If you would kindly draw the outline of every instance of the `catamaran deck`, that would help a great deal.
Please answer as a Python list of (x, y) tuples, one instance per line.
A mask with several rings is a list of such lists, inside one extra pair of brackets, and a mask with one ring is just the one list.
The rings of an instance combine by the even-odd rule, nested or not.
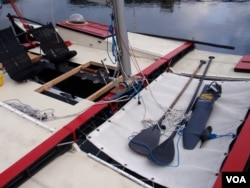
[[(4, 74), (4, 85), (0, 87), (0, 100), (1, 104), (0, 109), (1, 119), (0, 130), (0, 149), (5, 152), (0, 155), (0, 161), (5, 161), (0, 164), (0, 186), (2, 187), (11, 181), (43, 155), (62, 140), (64, 136), (73, 133), (86, 121), (85, 116), (79, 114), (85, 112), (89, 117), (100, 108), (95, 102), (85, 99), (83, 99), (75, 105), (71, 105), (34, 91), (43, 85), (30, 81), (22, 83), (17, 83), (10, 79), (7, 74)], [(54, 186), (67, 187), (75, 185), (82, 186), (82, 181), (86, 185), (86, 178), (91, 187), (99, 187), (108, 184), (113, 186), (117, 185), (127, 187), (137, 187), (137, 184), (133, 183), (117, 173), (90, 159), (84, 154), (76, 152), (68, 152), (53, 161), (46, 167), (23, 185), (23, 187), (30, 187), (48, 185)], [(192, 44), (172, 41), (134, 34), (129, 33), (129, 39), (132, 51), (140, 68), (138, 71), (136, 64), (132, 64), (132, 75), (143, 73), (147, 75), (163, 64), (167, 67), (176, 56), (184, 52), (186, 48), (192, 46)], [(250, 76), (246, 73), (235, 73), (233, 69), (235, 65), (242, 56), (235, 56), (194, 50), (176, 63), (173, 69), (177, 74), (191, 74), (197, 66), (200, 60), (207, 60), (208, 56), (215, 56), (215, 59), (207, 73), (208, 77), (219, 79), (230, 78), (249, 80)], [(74, 43), (70, 48), (78, 51), (78, 55), (70, 60), (80, 65), (92, 61), (97, 62), (106, 59), (105, 64), (113, 66), (112, 62), (109, 59), (106, 49), (107, 45), (105, 41), (98, 39), (92, 40), (78, 40), (78, 34), (68, 35), (61, 33), (65, 40), (70, 40)], [(27, 117), (22, 113), (16, 112), (12, 112), (10, 108), (5, 106), (5, 102), (9, 100), (18, 100), (36, 109), (43, 110), (50, 108), (54, 110), (54, 114), (56, 118), (50, 121), (40, 121)], [(40, 49), (36, 48), (33, 52), (40, 53)], [(72, 181), (77, 184), (68, 184)], [(66, 181), (59, 182), (62, 178)], [(201, 74), (203, 70), (200, 70), (198, 74)], [(58, 182), (54, 181), (58, 176)], [(84, 180), (80, 174), (84, 175)]]
[(19, 187), (27, 188), (28, 187), (37, 187), (35, 188), (44, 187), (80, 187), (125, 187), (137, 188), (142, 187), (134, 182), (117, 173), (112, 169), (105, 166), (94, 160), (85, 153), (84, 153), (75, 146), (72, 150), (60, 156), (54, 161), (49, 164), (43, 169), (38, 173), (23, 184)]
[[(5, 162), (0, 164), (1, 177), (0, 185), (3, 186), (17, 175), (31, 163), (39, 157), (39, 154), (34, 154), (37, 148), (43, 149), (45, 153), (48, 148), (42, 148), (43, 143), (46, 143), (49, 138), (53, 140), (53, 136), (57, 137), (56, 133), (61, 131), (68, 124), (72, 123), (80, 113), (85, 111), (96, 103), (86, 99), (83, 99), (75, 105), (71, 105), (35, 91), (43, 86), (33, 81), (29, 81), (21, 83), (17, 83), (9, 78), (8, 74), (4, 73), (4, 83), (0, 88), (0, 94), (1, 104), (0, 111), (2, 120), (0, 137), (1, 141), (0, 147), (2, 151), (4, 151), (0, 157), (0, 160)], [(78, 55), (70, 61), (80, 64), (84, 64), (93, 61), (99, 62), (103, 59), (109, 59), (106, 50), (91, 47), (81, 46), (76, 43), (69, 47), (78, 51)], [(34, 110), (38, 110), (50, 113), (52, 110), (55, 117), (47, 121), (38, 120), (17, 110), (6, 104), (8, 102), (16, 102), (21, 105), (27, 105)], [(182, 43), (178, 42), (171, 47), (168, 46), (164, 53), (161, 47), (157, 55), (155, 50), (147, 56), (143, 56), (148, 52), (142, 51), (137, 56), (137, 62), (140, 66), (143, 69), (154, 62), (154, 59), (175, 50), (175, 48), (182, 45)], [(92, 175), (88, 173), (90, 179), (96, 180), (96, 174)], [(99, 169), (100, 164), (94, 161), (94, 165)], [(133, 74), (137, 74), (139, 72), (133, 67)], [(31, 50), (38, 53), (40, 49)], [(141, 44), (136, 45), (138, 51)], [(65, 130), (70, 133), (75, 130)], [(107, 178), (108, 178), (108, 174), (102, 174)], [(115, 181), (111, 180), (111, 185)], [(15, 172), (11, 171), (14, 167)], [(110, 62), (106, 64), (113, 65)], [(29, 157), (25, 157), (28, 153)], [(120, 180), (125, 182), (128, 180)], [(25, 166), (21, 164), (26, 163)], [(85, 170), (81, 168), (80, 171)]]
[[(241, 60), (242, 56), (238, 55), (232, 55), (228, 54), (226, 55), (222, 55), (219, 53), (203, 51), (196, 49), (189, 53), (183, 58), (173, 67), (173, 71), (178, 74), (185, 75), (191, 75), (197, 64), (200, 60), (208, 60), (209, 55), (210, 56), (214, 56), (215, 58), (212, 62), (207, 75), (206, 77), (207, 79), (222, 80), (249, 80), (249, 73), (245, 72), (235, 72), (234, 69), (237, 63)], [(200, 71), (203, 72), (204, 68), (205, 67)]]

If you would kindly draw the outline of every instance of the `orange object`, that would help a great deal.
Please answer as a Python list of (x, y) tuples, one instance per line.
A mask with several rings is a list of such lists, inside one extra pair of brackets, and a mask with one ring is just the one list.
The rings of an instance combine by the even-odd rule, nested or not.
[(0, 86), (2, 86), (4, 81), (3, 79), (3, 75), (4, 74), (0, 73)]

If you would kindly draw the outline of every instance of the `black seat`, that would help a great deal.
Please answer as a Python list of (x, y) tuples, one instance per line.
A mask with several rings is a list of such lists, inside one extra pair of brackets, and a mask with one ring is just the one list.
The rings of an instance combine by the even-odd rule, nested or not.
[(11, 27), (6, 28), (0, 31), (0, 59), (4, 66), (11, 79), (16, 80), (14, 81), (20, 82), (28, 79), (33, 78), (41, 71), (45, 68), (45, 64), (44, 63), (39, 61), (40, 62), (33, 63), (29, 57), (26, 50), (25, 49), (19, 42), (16, 37)]
[(61, 37), (56, 31), (52, 23), (49, 23), (49, 24), (33, 29), (29, 31), (38, 42), (40, 42), (40, 46), (46, 57), (49, 61), (55, 64), (58, 64), (66, 62), (77, 54), (77, 52), (73, 50), (69, 50), (65, 43)]

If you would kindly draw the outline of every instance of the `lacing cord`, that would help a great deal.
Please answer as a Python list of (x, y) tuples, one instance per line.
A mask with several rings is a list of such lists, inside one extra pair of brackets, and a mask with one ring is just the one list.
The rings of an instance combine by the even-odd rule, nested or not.
[(210, 133), (209, 139), (215, 139), (228, 136), (234, 138), (238, 137), (237, 136), (237, 135), (233, 133), (229, 133), (220, 135), (212, 133), (211, 135)]
[(28, 105), (21, 102), (20, 100), (16, 99), (10, 99), (12, 100), (7, 100), (3, 102), (14, 108), (24, 113), (29, 115), (30, 116), (40, 120), (40, 121), (44, 120), (48, 120), (47, 119), (54, 116), (54, 110), (50, 108), (48, 109), (43, 110), (35, 109)]

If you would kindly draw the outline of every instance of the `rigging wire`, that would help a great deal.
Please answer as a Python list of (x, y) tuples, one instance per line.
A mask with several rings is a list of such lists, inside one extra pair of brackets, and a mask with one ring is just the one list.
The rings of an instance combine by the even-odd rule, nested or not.
[[(123, 96), (121, 97), (113, 100), (103, 101), (97, 102), (94, 104), (92, 105), (100, 105), (112, 103), (116, 102), (116, 103), (129, 101), (131, 98), (128, 96)], [(83, 109), (85, 110), (81, 110), (78, 112), (74, 113), (63, 116), (55, 116), (54, 114), (53, 118), (49, 119), (46, 119), (46, 121), (48, 121), (62, 119), (73, 117), (80, 115), (82, 113), (88, 109)], [(90, 105), (89, 109), (91, 107)]]
[(3, 5), (2, 0), (0, 0), (0, 15), (1, 15), (3, 7)]
[(55, 20), (55, 16), (53, 15), (55, 15), (54, 8), (54, 0), (49, 1), (51, 2), (51, 7), (50, 5), (51, 9), (51, 19), (54, 26), (56, 24)]
[(136, 22), (137, 24), (136, 17), (136, 12), (135, 5), (135, 1), (133, 0), (133, 19), (134, 17), (133, 22), (134, 31), (135, 33), (137, 31), (136, 24), (137, 26)]
[(113, 64), (117, 64), (119, 57), (118, 48), (115, 35), (114, 28), (114, 16), (112, 12), (110, 15), (110, 17), (111, 19), (109, 27), (107, 32), (110, 33), (111, 33), (112, 44), (111, 47), (111, 51), (114, 58), (114, 60), (110, 57), (108, 47), (108, 39), (107, 42), (107, 53), (110, 60)]
[(28, 105), (21, 102), (20, 100), (16, 99), (9, 99), (11, 100), (7, 100), (3, 101), (3, 102), (16, 109), (30, 116), (40, 120), (40, 121), (47, 120), (49, 118), (54, 116), (54, 110), (51, 108), (42, 110), (36, 109)]
[[(3, 102), (16, 109), (24, 113), (41, 121), (53, 121), (55, 120), (68, 118), (77, 116), (84, 112), (87, 109), (82, 110), (78, 112), (62, 116), (56, 116), (55, 114), (55, 110), (52, 108), (50, 108), (42, 110), (36, 109), (27, 104), (25, 104), (18, 99), (9, 99), (11, 100), (7, 100), (3, 101)], [(99, 105), (112, 103), (116, 102), (116, 103), (129, 101), (131, 98), (132, 97), (125, 95), (127, 96), (122, 96), (118, 98), (112, 100), (96, 102), (94, 105)]]
[[(140, 67), (136, 57), (129, 41), (129, 49), (126, 49), (126, 53), (128, 53), (130, 55), (132, 62), (137, 69), (138, 73), (140, 73), (141, 77), (142, 80), (146, 82), (147, 86), (147, 87), (149, 90), (152, 97), (157, 104), (164, 112), (166, 111), (165, 107), (162, 106), (156, 99), (154, 95), (152, 90), (151, 90), (149, 82), (145, 75), (143, 73)], [(124, 41), (120, 35), (121, 42), (124, 43)], [(130, 52), (131, 50), (131, 54)]]
[[(132, 61), (135, 67), (142, 77), (141, 79), (147, 83), (149, 91), (150, 91), (151, 95), (154, 100), (163, 111), (165, 112), (166, 110), (156, 99), (151, 89), (150, 88), (149, 83), (147, 79), (141, 70), (138, 62), (137, 61), (136, 57), (132, 48), (131, 47), (130, 42), (129, 44), (129, 49), (126, 49), (126, 52), (122, 52), (124, 53), (128, 53), (131, 58)], [(113, 31), (114, 23), (114, 18), (115, 17), (111, 16), (112, 22), (111, 20), (112, 26), (112, 28), (110, 25), (109, 30), (111, 31), (112, 35), (112, 42), (116, 44), (115, 45), (116, 46), (118, 46), (117, 45), (116, 41), (114, 37), (115, 35)], [(131, 79), (124, 71), (123, 67), (121, 63), (119, 63), (120, 68), (121, 70), (128, 80)], [(120, 57), (116, 55), (116, 54), (118, 50), (117, 49), (115, 54), (114, 51), (113, 50), (118, 48), (118, 47), (112, 47), (112, 51), (113, 55), (115, 55), (115, 60), (118, 60), (121, 59), (116, 57)], [(115, 33), (120, 36), (118, 37), (121, 39), (121, 43), (125, 43), (123, 39), (119, 34), (118, 32)], [(113, 46), (114, 44), (111, 45)], [(131, 54), (130, 52), (131, 50)], [(113, 29), (110, 29), (111, 28)]]
[(164, 123), (163, 121), (161, 126), (158, 122), (159, 121), (155, 121), (151, 119), (146, 119), (142, 120), (142, 122), (146, 128), (150, 125), (150, 126), (155, 125), (157, 125), (159, 130), (160, 129), (163, 133), (163, 136), (166, 132), (170, 132), (174, 131), (171, 129), (178, 127), (179, 127), (180, 122), (181, 122), (185, 115), (184, 110), (183, 108), (177, 109), (179, 108), (174, 108), (176, 109), (170, 109), (164, 114), (165, 118), (164, 119)]

